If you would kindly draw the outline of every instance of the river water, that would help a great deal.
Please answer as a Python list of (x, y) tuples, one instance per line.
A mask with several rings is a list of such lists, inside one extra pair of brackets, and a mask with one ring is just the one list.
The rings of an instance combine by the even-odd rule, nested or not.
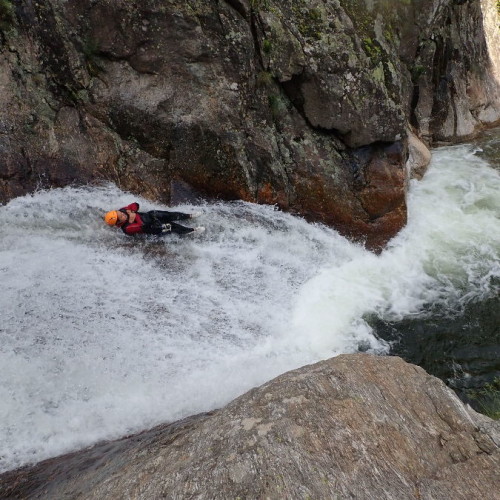
[[(398, 352), (459, 385), (466, 379), (491, 377), (498, 368), (498, 323), (492, 315), (497, 310), (500, 269), (500, 177), (498, 169), (499, 132), (491, 132), (480, 145), (462, 145), (434, 150), (432, 164), (423, 181), (412, 181), (409, 197), (409, 224), (380, 256), (374, 255), (321, 225), (314, 225), (269, 207), (243, 203), (207, 203), (200, 207), (178, 206), (176, 210), (203, 210), (204, 215), (195, 222), (208, 227), (204, 234), (153, 240), (133, 240), (102, 223), (103, 212), (139, 200), (143, 210), (166, 208), (120, 191), (116, 186), (54, 189), (19, 198), (0, 208), (3, 223), (0, 250), (1, 295), (0, 308), (0, 472), (13, 468), (223, 405), (235, 397), (285, 371), (344, 352), (368, 351), (383, 354)], [(497, 337), (483, 339), (483, 330), (492, 327)], [(472, 350), (479, 362), (471, 363)]]

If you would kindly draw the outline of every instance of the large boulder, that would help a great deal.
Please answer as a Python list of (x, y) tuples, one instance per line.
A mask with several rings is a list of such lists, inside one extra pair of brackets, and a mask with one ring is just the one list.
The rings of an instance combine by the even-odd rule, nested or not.
[(409, 125), (426, 141), (460, 139), (500, 118), (497, 66), (489, 48), (498, 37), (489, 27), (497, 16), (493, 0), (474, 2), (447, 0), (402, 1), (340, 0), (254, 0), (200, 1), (58, 0), (15, 2), (3, 1), (0, 14), (0, 202), (41, 187), (110, 180), (131, 191), (168, 204), (171, 200), (171, 182), (182, 181), (209, 197), (270, 203), (332, 226), (373, 248), (381, 248), (406, 223), (406, 192)]
[(423, 500), (495, 499), (499, 490), (500, 429), (497, 423), (466, 408), (440, 380), (398, 358), (358, 354), (344, 355), (287, 373), (240, 397), (222, 409), (118, 441), (97, 446), (89, 450), (45, 461), (33, 467), (0, 475), (0, 497), (5, 498), (84, 499), (221, 498), (261, 499), (308, 498)]

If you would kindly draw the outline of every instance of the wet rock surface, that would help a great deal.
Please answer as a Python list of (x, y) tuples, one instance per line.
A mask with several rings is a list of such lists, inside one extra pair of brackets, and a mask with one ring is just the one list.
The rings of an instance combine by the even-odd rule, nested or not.
[[(266, 0), (135, 2), (131, 1), (52, 0), (12, 4), (0, 27), (0, 202), (39, 188), (109, 180), (128, 190), (165, 203), (172, 202), (171, 181), (184, 182), (207, 197), (269, 203), (329, 225), (377, 250), (404, 226), (409, 127), (426, 142), (459, 140), (500, 119), (497, 57), (490, 48), (498, 41), (494, 0), (467, 2), (440, 0), (413, 2), (332, 1), (327, 0), (279, 2)], [(423, 170), (426, 164), (425, 154), (412, 157), (412, 170)]]
[(475, 498), (494, 499), (499, 486), (500, 444), (498, 423), (467, 409), (440, 380), (398, 358), (358, 354), (344, 355), (287, 373), (240, 397), (222, 409), (84, 451), (45, 461), (31, 468), (20, 469), (0, 476), (0, 497), (5, 498), (39, 498), (50, 499), (73, 498), (305, 498), (466, 499)]

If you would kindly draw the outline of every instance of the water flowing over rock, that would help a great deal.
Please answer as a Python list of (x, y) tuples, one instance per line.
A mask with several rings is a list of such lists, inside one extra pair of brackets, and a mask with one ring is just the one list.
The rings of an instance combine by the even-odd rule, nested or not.
[(442, 382), (398, 358), (359, 354), (344, 355), (287, 373), (240, 397), (222, 409), (77, 453), (45, 461), (33, 467), (0, 475), (0, 494), (2, 498), (86, 499), (217, 498), (326, 498), (450, 500), (480, 498), (493, 500), (499, 489), (500, 429), (497, 423), (466, 408)]
[(40, 187), (109, 180), (130, 191), (167, 203), (171, 202), (171, 182), (180, 181), (209, 197), (269, 203), (338, 228), (343, 234), (366, 242), (372, 248), (380, 248), (405, 225), (408, 143), (410, 128), (426, 142), (459, 140), (500, 119), (498, 60), (494, 47), (499, 35), (493, 28), (498, 19), (494, 1), (425, 0), (421, 2), (302, 0), (155, 1), (59, 0), (12, 2), (5, 0), (0, 15), (0, 203)]

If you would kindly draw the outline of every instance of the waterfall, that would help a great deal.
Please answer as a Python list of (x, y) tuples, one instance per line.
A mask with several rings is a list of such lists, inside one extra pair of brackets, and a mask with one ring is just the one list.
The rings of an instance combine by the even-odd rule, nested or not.
[(381, 255), (374, 255), (321, 224), (312, 224), (269, 207), (240, 202), (174, 207), (181, 211), (203, 210), (200, 223), (208, 228), (202, 235), (135, 239), (101, 222), (104, 212), (138, 200), (142, 211), (167, 208), (121, 191), (114, 185), (47, 190), (13, 200), (1, 207), (0, 269), (2, 284), (0, 299), (0, 470), (5, 470), (193, 414), (219, 407), (247, 390), (287, 370), (349, 351), (387, 352), (388, 344), (376, 337), (367, 318), (375, 316), (387, 320), (431, 314), (434, 308), (455, 309), (470, 301), (486, 299), (498, 292), (500, 269), (500, 176), (470, 144), (434, 150), (430, 169), (422, 181), (412, 181), (408, 197), (409, 223)]

